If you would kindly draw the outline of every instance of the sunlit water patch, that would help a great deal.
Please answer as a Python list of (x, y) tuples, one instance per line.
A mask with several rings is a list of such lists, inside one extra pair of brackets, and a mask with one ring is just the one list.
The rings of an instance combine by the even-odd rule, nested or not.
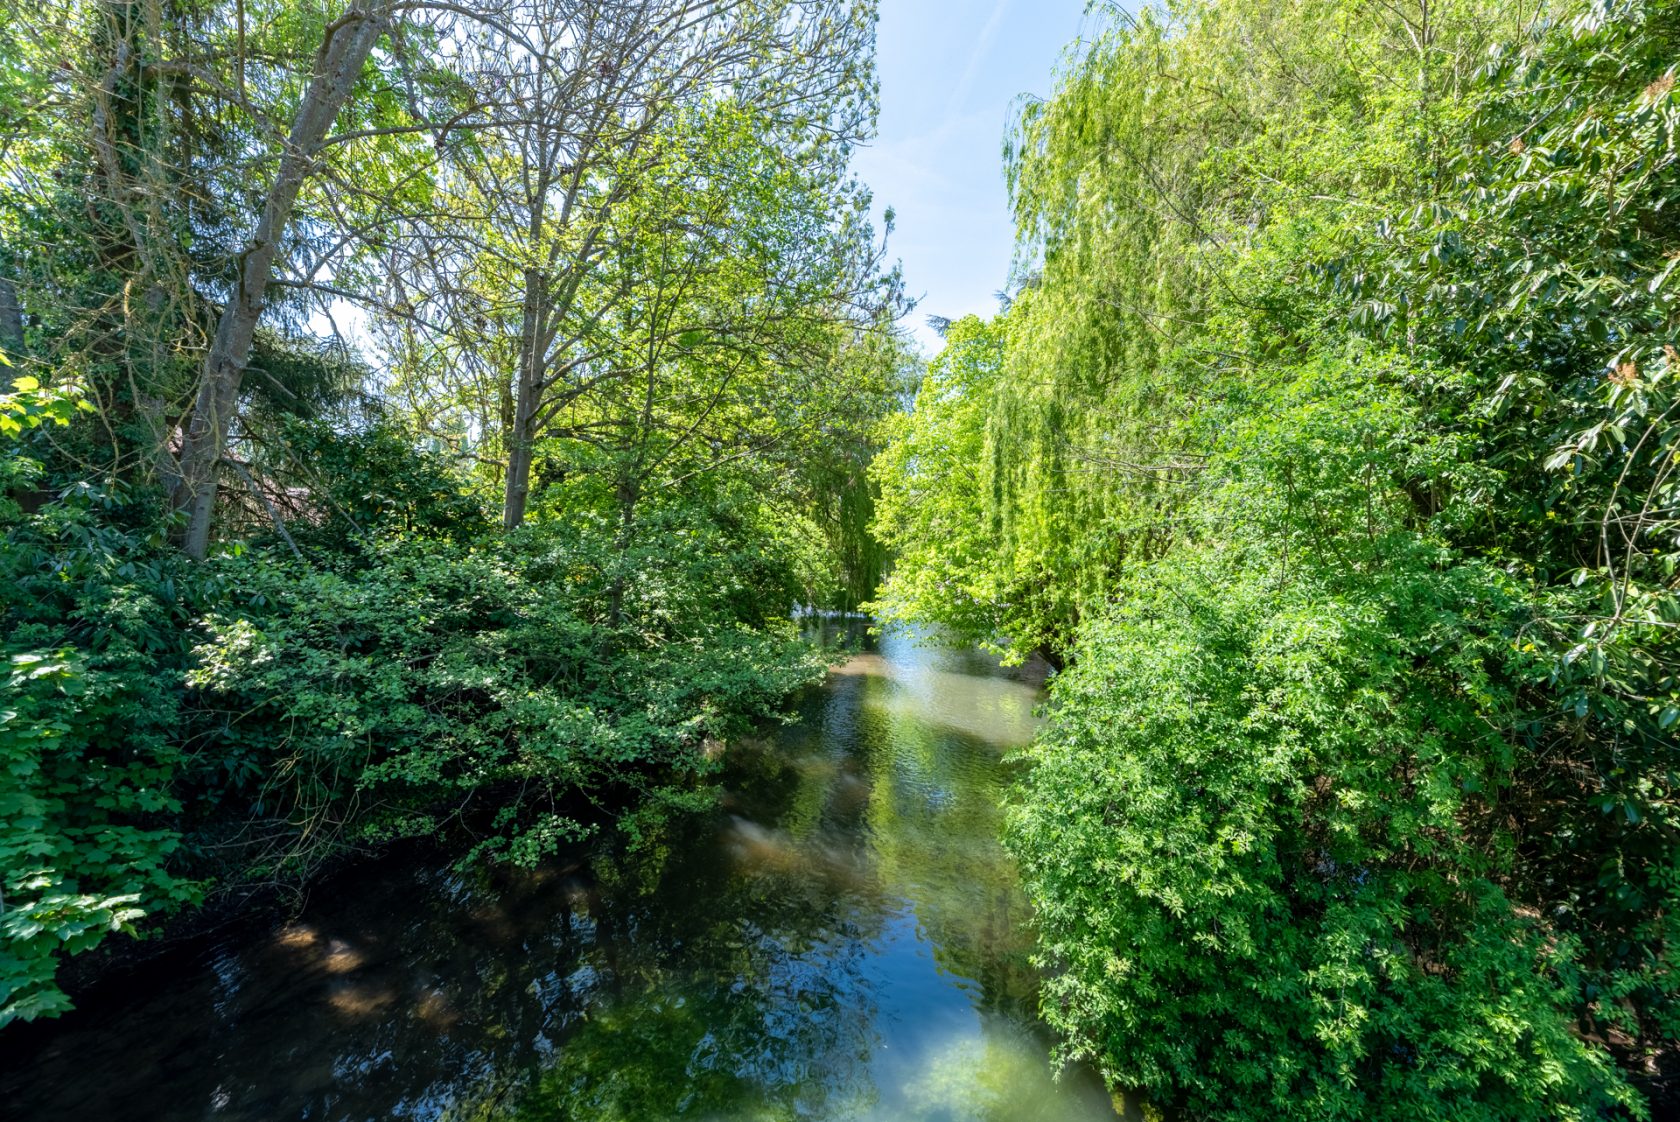
[(0, 1099), (25, 1119), (359, 1119), (768, 1122), (1079, 1122), (1115, 1117), (1109, 1099), (1088, 1072), (1054, 1072), (1048, 1042), (1036, 1022), (1027, 909), (998, 838), (1002, 754), (1032, 736), (1038, 681), (972, 653), (945, 651), (898, 636), (853, 659), (807, 701), (802, 720), (763, 744), (734, 746), (718, 811), (685, 819), (638, 855), (595, 856), (528, 873), (466, 879), (420, 864), (385, 863), (326, 885), (294, 921), (100, 993), (64, 1023), (6, 1041)]

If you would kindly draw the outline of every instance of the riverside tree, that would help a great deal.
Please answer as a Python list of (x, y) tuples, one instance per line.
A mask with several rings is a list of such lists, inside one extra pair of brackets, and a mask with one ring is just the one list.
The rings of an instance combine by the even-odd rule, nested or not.
[[(107, 0), (98, 4), (7, 6), (0, 37), (0, 348), (10, 389), (0, 401), (0, 634), (8, 664), (0, 733), (0, 1023), (62, 1012), (59, 966), (119, 931), (143, 934), (195, 902), (301, 881), (332, 859), (406, 836), (444, 840), (462, 860), (533, 861), (629, 812), (637, 823), (703, 798), (704, 744), (769, 714), (825, 665), (794, 632), (788, 610), (857, 585), (829, 553), (836, 503), (857, 503), (857, 475), (807, 470), (790, 445), (820, 432), (833, 443), (820, 463), (859, 465), (909, 366), (894, 324), (901, 295), (846, 163), (873, 120), (872, 4), (572, 2), (267, 4), (259, 0)], [(545, 486), (527, 497), (523, 474), (539, 461)]]
[(1680, 833), (1675, 751), (1680, 667), (1673, 440), (1676, 5), (1660, 0), (1552, 5), (1208, 1), (1124, 15), (1068, 60), (1055, 97), (1024, 107), (1009, 150), (1022, 256), (1014, 305), (990, 323), (961, 322), (878, 465), (883, 533), (900, 558), (881, 599), (888, 615), (933, 617), (1017, 655), (1045, 647), (1064, 661), (1009, 826), (1038, 915), (1047, 1018), (1118, 1087), (1188, 1118), (1602, 1118), (1655, 1116), (1673, 1097)]

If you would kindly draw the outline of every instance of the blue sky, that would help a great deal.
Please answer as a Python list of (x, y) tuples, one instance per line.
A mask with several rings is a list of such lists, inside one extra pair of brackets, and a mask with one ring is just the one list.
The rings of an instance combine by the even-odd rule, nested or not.
[(856, 158), (857, 173), (873, 188), (877, 211), (891, 205), (897, 213), (897, 229), (888, 251), (902, 260), (909, 294), (923, 299), (908, 323), (925, 351), (936, 352), (940, 340), (924, 323), (927, 315), (991, 314), (997, 308), (994, 293), (1005, 286), (1014, 237), (1001, 163), (1002, 140), (1017, 94), (1048, 95), (1062, 51), (1082, 33), (1085, 0), (881, 0), (878, 40), (881, 99), (879, 138)]

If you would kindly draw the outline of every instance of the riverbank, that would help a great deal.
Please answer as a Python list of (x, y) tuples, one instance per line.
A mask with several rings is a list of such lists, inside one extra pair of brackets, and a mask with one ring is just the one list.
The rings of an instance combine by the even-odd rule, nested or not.
[[(0, 1080), (0, 1091), (30, 1118), (236, 1119), (405, 1117), (648, 1120), (681, 1117), (1057, 1120), (1112, 1117), (1107, 1095), (1088, 1072), (1054, 1081), (1050, 1042), (1038, 1024), (1026, 906), (997, 837), (1006, 755), (1033, 734), (1040, 674), (1000, 670), (985, 656), (926, 647), (900, 635), (850, 659), (800, 703), (800, 722), (731, 746), (716, 808), (675, 818), (637, 849), (581, 848), (529, 871), (505, 868), (461, 875), (415, 851), (323, 881), (293, 921), (225, 940), (111, 991), (32, 1039)], [(98, 1067), (98, 1082), (73, 1076)]]

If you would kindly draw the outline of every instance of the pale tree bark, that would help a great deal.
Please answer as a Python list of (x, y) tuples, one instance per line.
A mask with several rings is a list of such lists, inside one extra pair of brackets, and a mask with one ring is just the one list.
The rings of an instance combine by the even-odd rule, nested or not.
[[(596, 209), (593, 229), (574, 258), (562, 252), (584, 184), (598, 160), (602, 131), (608, 124), (608, 104), (622, 95), (628, 50), (622, 36), (643, 34), (642, 20), (631, 18), (615, 28), (610, 20), (573, 25), (571, 18), (550, 19), (535, 37), (543, 42), (548, 60), (529, 76), (533, 87), (525, 100), (530, 119), (515, 137), (526, 220), (522, 244), (538, 264), (526, 263), (511, 423), (506, 431), (507, 466), (504, 484), (503, 531), (516, 530), (524, 521), (529, 501), (531, 471), (549, 379), (554, 330), (556, 288), (574, 293), (588, 262), (604, 211)], [(559, 186), (564, 191), (550, 229), (551, 193)], [(532, 16), (558, 15), (567, 8), (543, 5), (532, 10)], [(569, 74), (556, 68), (556, 60), (570, 62)], [(560, 47), (568, 38), (575, 41), (569, 50)], [(592, 85), (597, 74), (604, 85)]]
[(521, 341), (513, 415), (508, 438), (508, 461), (504, 491), (504, 531), (512, 531), (522, 524), (528, 503), (535, 431), (534, 420), (541, 405), (541, 394), (544, 365), (541, 358), (541, 329), (545, 319), (546, 287), (543, 276), (537, 269), (527, 269), (522, 315)]
[(375, 44), (391, 22), (388, 6), (355, 0), (347, 12), (329, 26), (316, 59), (314, 73), (298, 107), (272, 185), (251, 241), (241, 256), (235, 286), (219, 318), (182, 449), (180, 480), (174, 498), (176, 508), (189, 513), (182, 546), (189, 556), (202, 559), (207, 552), (216, 494), (218, 469), (237, 410), (241, 384), (273, 274), (276, 256), (298, 197), (331, 126), (343, 108)]

